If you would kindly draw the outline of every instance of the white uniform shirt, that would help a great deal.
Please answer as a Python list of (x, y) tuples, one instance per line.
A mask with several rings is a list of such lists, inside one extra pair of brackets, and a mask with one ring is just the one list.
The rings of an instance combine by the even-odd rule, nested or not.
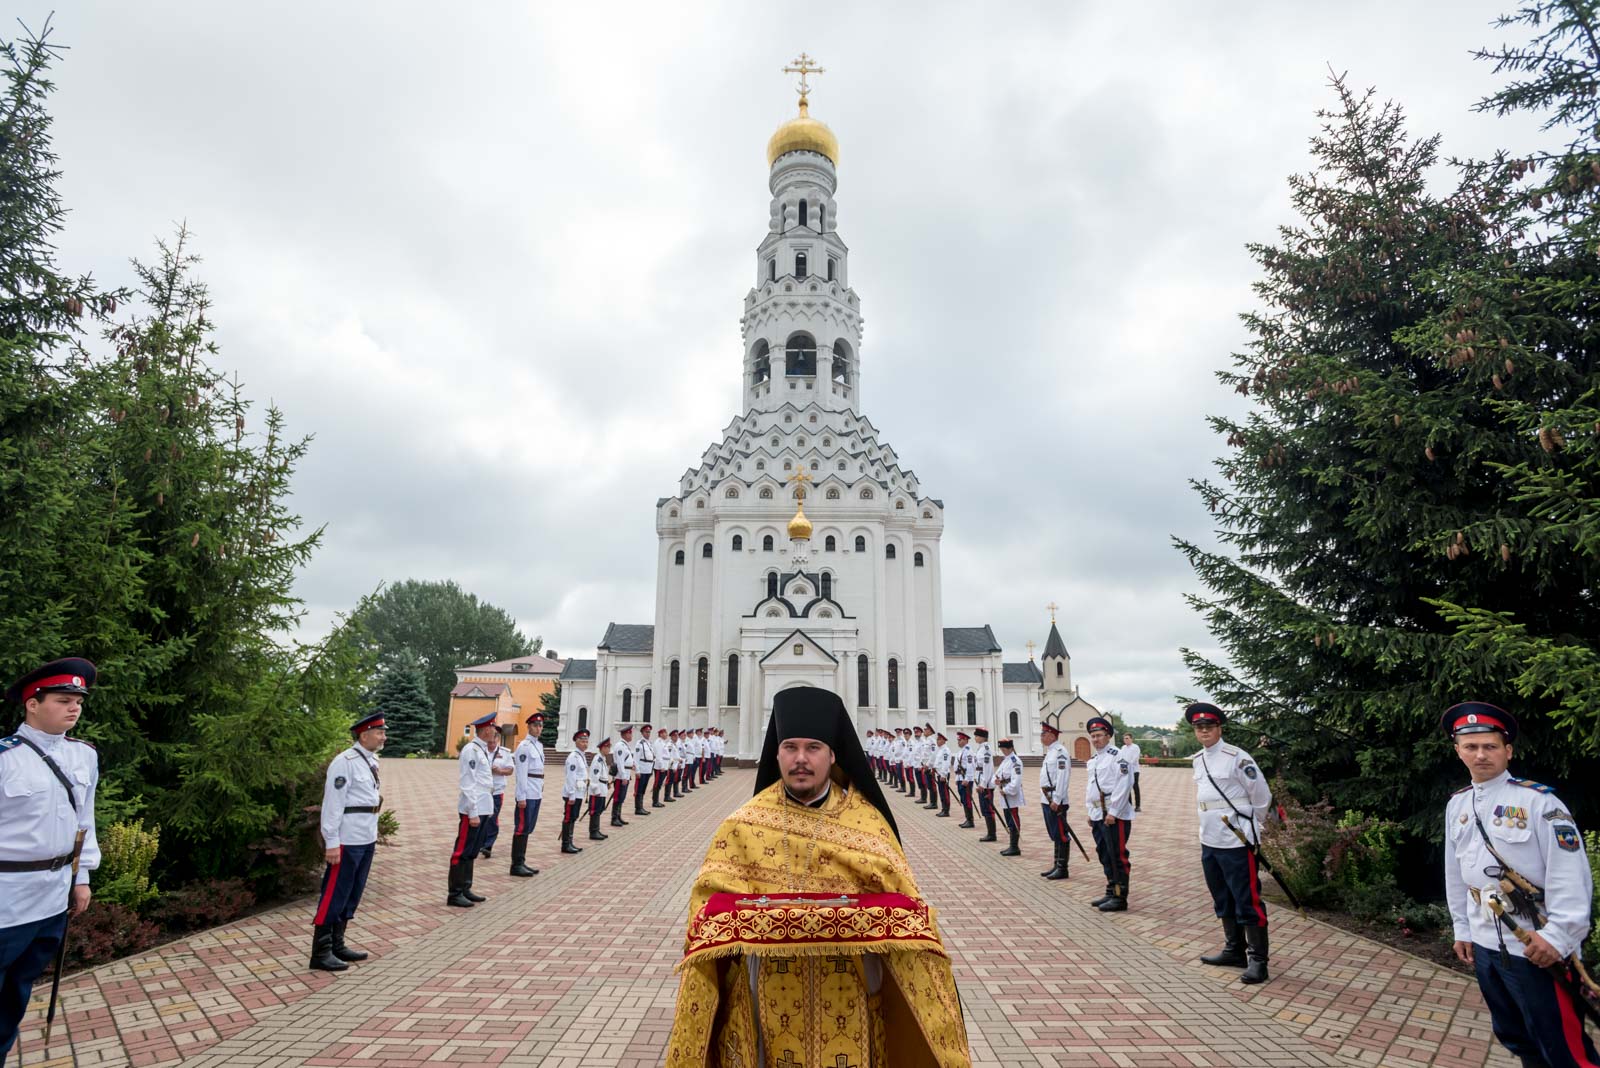
[(1131, 797), (1132, 769), (1116, 746), (1108, 744), (1102, 749), (1092, 754), (1087, 764), (1086, 800), (1090, 819), (1094, 821), (1103, 820), (1105, 813), (1102, 806), (1102, 794), (1110, 815), (1118, 819), (1133, 819), (1134, 811)]
[(1191, 758), (1199, 812), (1199, 836), (1201, 844), (1215, 848), (1246, 848), (1223, 821), (1225, 817), (1253, 843), (1259, 843), (1259, 820), (1271, 809), (1272, 795), (1264, 774), (1247, 752), (1219, 741), (1212, 746), (1199, 751)]
[(327, 768), (320, 817), (320, 827), (325, 848), (373, 844), (378, 838), (378, 813), (345, 812), (348, 807), (378, 806), (380, 802), (376, 755), (355, 744), (336, 755)]
[(656, 763), (662, 771), (671, 771), (671, 746), (665, 737), (658, 737), (654, 741), (654, 745), (656, 757)]
[(1039, 787), (1042, 803), (1049, 805), (1053, 804), (1068, 805), (1070, 801), (1069, 789), (1071, 765), (1066, 747), (1059, 740), (1048, 747), (1040, 762)]
[[(1510, 777), (1508, 771), (1485, 783), (1472, 785), (1453, 795), (1446, 807), (1445, 885), (1455, 938), (1495, 950), (1499, 945), (1495, 919), (1488, 907), (1487, 890), (1498, 889), (1498, 881), (1485, 876), (1483, 868), (1500, 864), (1486, 846), (1473, 819), (1475, 813), (1494, 847), (1508, 865), (1544, 891), (1548, 922), (1539, 932), (1563, 958), (1578, 950), (1589, 932), (1592, 891), (1591, 875), (1581, 836), (1570, 814), (1548, 786)], [(1525, 956), (1523, 945), (1510, 932), (1503, 933), (1505, 948), (1514, 955)], [(1474, 902), (1468, 888), (1480, 889), (1480, 901)], [(1514, 917), (1524, 927), (1529, 926), (1528, 916)]]
[(514, 799), (519, 802), (542, 799), (545, 773), (545, 757), (543, 744), (536, 735), (522, 739), (515, 752), (514, 779), (515, 794)]
[(1140, 762), (1142, 758), (1142, 751), (1136, 742), (1122, 746), (1120, 751), (1128, 762), (1133, 773), (1138, 775), (1140, 768)]
[(889, 760), (891, 764), (898, 764), (902, 763), (903, 745), (898, 735), (890, 742), (888, 753)]
[[(78, 829), (86, 830), (76, 884), (87, 884), (101, 857), (95, 834), (94, 799), (99, 777), (97, 753), (92, 745), (61, 735), (50, 735), (23, 723), (15, 734), (0, 741), (0, 859), (16, 861), (55, 859), (72, 853)], [(70, 863), (55, 871), (0, 873), (0, 928), (13, 927), (58, 915), (67, 908), (72, 879)], [(37, 755), (17, 738), (27, 737), (52, 759), (72, 783), (78, 811), (68, 801), (66, 789)]]
[(997, 789), (997, 796), (1000, 808), (1019, 808), (1024, 804), (1023, 787), (1023, 766), (1020, 757), (1014, 752), (1002, 755), (998, 766), (992, 775)]
[(584, 752), (574, 749), (568, 755), (565, 762), (562, 795), (564, 800), (581, 800), (589, 796), (589, 767), (588, 760)]
[(483, 743), (474, 736), (461, 747), (458, 757), (458, 813), (469, 816), (487, 816), (493, 813), (491, 757)]
[(991, 749), (988, 742), (981, 742), (974, 747), (975, 769), (976, 776), (975, 781), (978, 788), (983, 789), (993, 788), (994, 782), (994, 762)]
[(617, 779), (624, 783), (632, 781), (635, 771), (635, 764), (634, 743), (618, 739), (613, 745), (613, 759), (617, 768)]
[(514, 763), (511, 750), (503, 745), (496, 745), (494, 749), (490, 751), (492, 781), (491, 785), (492, 795), (499, 796), (504, 794), (509, 780), (515, 776), (511, 775), (494, 774), (495, 769), (514, 773)]
[(657, 751), (653, 740), (642, 736), (634, 746), (634, 757), (638, 773), (642, 776), (649, 775), (653, 773), (657, 757)]
[(605, 796), (609, 794), (612, 781), (611, 764), (611, 758), (597, 750), (593, 754), (589, 764), (589, 793), (593, 796)]
[(976, 781), (976, 765), (974, 751), (971, 741), (961, 746), (957, 756), (957, 781), (965, 783)]
[(935, 754), (934, 769), (937, 776), (940, 780), (946, 779), (951, 772), (955, 762), (955, 754), (948, 742), (938, 748)]

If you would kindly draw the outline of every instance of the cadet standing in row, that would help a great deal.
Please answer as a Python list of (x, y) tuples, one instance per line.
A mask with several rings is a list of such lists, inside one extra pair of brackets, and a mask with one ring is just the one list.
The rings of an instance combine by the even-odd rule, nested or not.
[(327, 768), (319, 822), (326, 862), (314, 923), (313, 940), (309, 963), (310, 970), (344, 971), (351, 962), (366, 960), (369, 954), (346, 946), (344, 932), (359, 906), (375, 852), (381, 806), (378, 754), (387, 739), (384, 714), (373, 712), (351, 726), (353, 744), (334, 757)]
[(1000, 852), (1001, 856), (1021, 856), (1019, 844), (1020, 832), (1020, 811), (1024, 803), (1023, 788), (1023, 766), (1020, 758), (1014, 753), (1014, 741), (1007, 737), (998, 742), (1002, 757), (994, 772), (994, 781), (997, 801), (1009, 836), (1009, 846)]
[(1095, 716), (1087, 720), (1086, 727), (1093, 750), (1087, 765), (1086, 798), (1092, 834), (1107, 881), (1106, 894), (1090, 903), (1102, 911), (1125, 911), (1128, 906), (1129, 875), (1131, 866), (1128, 848), (1133, 816), (1131, 797), (1131, 770), (1111, 741), (1114, 731), (1111, 723), (1105, 717)]
[(957, 730), (958, 749), (956, 756), (955, 771), (958, 795), (964, 814), (964, 820), (956, 827), (970, 829), (975, 828), (973, 787), (976, 771), (976, 763), (970, 735), (966, 731)]
[(975, 731), (974, 766), (974, 787), (977, 793), (980, 812), (985, 822), (985, 835), (980, 837), (979, 842), (997, 842), (993, 789), (994, 763), (988, 741), (988, 730), (979, 726)]
[(937, 816), (950, 817), (950, 777), (955, 765), (955, 754), (949, 745), (947, 736), (942, 732), (938, 732), (936, 736), (938, 743), (934, 760), (934, 772), (940, 806)]
[(543, 723), (542, 713), (536, 711), (526, 719), (527, 734), (517, 747), (514, 758), (514, 800), (516, 807), (511, 862), (509, 874), (516, 877), (530, 877), (539, 873), (525, 863), (528, 839), (536, 825), (541, 804), (545, 773), (544, 745), (541, 738)]
[(487, 739), (486, 744), (490, 755), (492, 804), (492, 810), (485, 833), (481, 856), (486, 859), (491, 857), (492, 848), (498, 838), (503, 801), (508, 782), (515, 776), (511, 751), (502, 744), (502, 739), (497, 727), (495, 734)]
[(1067, 818), (1070, 798), (1069, 790), (1071, 767), (1068, 751), (1060, 741), (1059, 712), (1045, 717), (1040, 726), (1040, 741), (1044, 751), (1040, 766), (1039, 783), (1043, 821), (1053, 848), (1053, 866), (1040, 874), (1047, 880), (1061, 880), (1069, 878), (1070, 855)]
[(623, 724), (618, 732), (620, 740), (613, 746), (610, 762), (615, 774), (611, 804), (611, 825), (616, 826), (627, 826), (622, 817), (622, 810), (634, 772), (635, 759), (632, 736), (633, 724)]
[(634, 757), (637, 774), (634, 791), (634, 815), (641, 816), (652, 814), (643, 807), (645, 791), (651, 787), (651, 782), (655, 777), (656, 750), (651, 736), (653, 729), (651, 724), (647, 722), (640, 725), (640, 738), (634, 747)]
[(4, 820), (0, 824), (0, 1064), (14, 1043), (34, 984), (58, 951), (67, 930), (68, 914), (79, 915), (90, 905), (90, 874), (101, 862), (95, 834), (94, 802), (99, 776), (97, 753), (92, 745), (67, 736), (81, 717), (85, 699), (98, 676), (94, 664), (78, 657), (50, 662), (22, 676), (6, 690), (5, 698), (22, 707), (23, 721), (14, 734), (0, 739), (0, 795), (5, 798)]
[(1221, 740), (1227, 716), (1219, 707), (1205, 702), (1188, 705), (1184, 714), (1200, 746), (1192, 759), (1197, 795), (1202, 870), (1226, 939), (1222, 951), (1199, 958), (1204, 964), (1246, 968), (1240, 980), (1249, 985), (1268, 979), (1267, 913), (1261, 895), (1260, 875), (1255, 851), (1260, 845), (1260, 822), (1270, 810), (1273, 798), (1265, 776), (1247, 752)]
[(589, 730), (581, 729), (572, 734), (574, 749), (570, 751), (565, 761), (562, 794), (564, 806), (561, 834), (561, 853), (572, 854), (582, 852), (582, 847), (577, 847), (573, 841), (575, 827), (589, 795), (589, 764), (585, 755), (590, 735)]
[(589, 840), (606, 840), (610, 836), (600, 831), (600, 820), (611, 792), (614, 770), (611, 753), (611, 739), (605, 736), (598, 744), (589, 762), (588, 773), (589, 796), (588, 800)]
[(456, 907), (471, 907), (487, 898), (471, 891), (474, 862), (481, 850), (488, 819), (493, 811), (492, 777), (488, 744), (490, 738), (498, 736), (496, 713), (491, 712), (470, 723), (475, 735), (461, 747), (458, 757), (458, 833), (451, 857), (447, 904)]

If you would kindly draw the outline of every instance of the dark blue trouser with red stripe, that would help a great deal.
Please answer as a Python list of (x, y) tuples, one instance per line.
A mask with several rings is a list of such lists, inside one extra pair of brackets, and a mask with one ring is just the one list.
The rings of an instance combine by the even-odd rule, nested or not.
[(27, 1009), (33, 985), (53, 959), (66, 930), (67, 916), (64, 911), (54, 916), (0, 929), (0, 1065), (4, 1064), (7, 1054), (14, 1042)]
[(346, 845), (341, 847), (340, 861), (325, 868), (317, 910), (314, 917), (314, 926), (337, 923), (348, 923), (353, 917), (360, 903), (375, 851), (375, 842), (363, 845)]
[(482, 847), (483, 852), (490, 850), (497, 840), (499, 831), (499, 819), (505, 794), (503, 792), (493, 794), (493, 814), (486, 819), (488, 826), (485, 832)]
[(1131, 821), (1119, 819), (1109, 828), (1103, 820), (1091, 820), (1091, 829), (1097, 852), (1108, 883), (1118, 888), (1123, 897), (1127, 894), (1129, 870), (1131, 866), (1128, 849), (1128, 838), (1131, 832)]
[(1202, 845), (1201, 854), (1203, 873), (1213, 901), (1215, 915), (1221, 918), (1231, 918), (1243, 926), (1267, 926), (1267, 916), (1261, 893), (1259, 871), (1254, 853), (1243, 846), (1227, 848)]
[(1551, 972), (1529, 963), (1525, 958), (1474, 943), (1474, 963), (1480, 989), (1491, 1014), (1492, 1029), (1496, 1038), (1525, 1064), (1545, 1064), (1555, 1068), (1595, 1068), (1600, 1065), (1595, 1046), (1583, 1029), (1583, 1020), (1571, 994)]
[(476, 827), (471, 826), (469, 816), (461, 813), (458, 824), (458, 832), (451, 858), (449, 878), (449, 891), (452, 895), (469, 888), (472, 884), (474, 863), (482, 849), (489, 822), (488, 816), (480, 817)]

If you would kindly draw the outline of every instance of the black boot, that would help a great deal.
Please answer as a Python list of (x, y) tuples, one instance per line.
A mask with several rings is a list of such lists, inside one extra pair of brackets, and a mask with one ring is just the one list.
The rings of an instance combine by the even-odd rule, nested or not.
[(963, 805), (964, 817), (963, 821), (957, 825), (958, 829), (974, 829), (973, 812), (970, 806)]
[(941, 817), (948, 817), (951, 815), (950, 810), (950, 799), (947, 791), (941, 794), (940, 810), (937, 814)]
[(1127, 882), (1113, 885), (1112, 896), (1098, 906), (1099, 911), (1106, 912), (1115, 912), (1126, 911), (1128, 907), (1127, 899), (1128, 893)]
[(1245, 984), (1258, 984), (1269, 980), (1268, 966), (1269, 948), (1267, 927), (1252, 925), (1243, 928), (1246, 941), (1248, 962), (1240, 981)]
[(985, 836), (980, 837), (979, 842), (993, 842), (997, 841), (995, 816), (991, 813), (985, 813), (983, 818), (985, 824), (986, 832)]
[(650, 814), (644, 807), (643, 791), (636, 787), (634, 791), (634, 814), (637, 816), (645, 816)]
[(539, 870), (526, 866), (526, 855), (528, 835), (513, 835), (511, 866), (509, 870), (510, 875), (516, 877), (530, 877), (537, 874)]
[(592, 808), (589, 814), (589, 839), (598, 841), (607, 839), (609, 836), (600, 832), (600, 819), (601, 813), (598, 808)]
[(450, 870), (447, 898), (447, 906), (470, 908), (475, 904), (464, 895), (459, 866), (453, 866)]
[(660, 799), (661, 789), (661, 782), (658, 776), (652, 782), (652, 795), (651, 808), (662, 808), (664, 806)]
[(1053, 866), (1049, 869), (1039, 874), (1046, 878), (1057, 877), (1057, 873), (1062, 869), (1062, 848), (1060, 843), (1056, 843), (1053, 852)]
[(457, 864), (457, 874), (459, 891), (465, 898), (474, 903), (485, 901), (487, 898), (472, 891), (475, 860), (464, 855)]
[(561, 852), (565, 854), (574, 854), (583, 852), (582, 847), (575, 846), (573, 842), (575, 819), (564, 821), (562, 825)]
[(1089, 906), (1097, 908), (1113, 897), (1115, 893), (1115, 884), (1108, 882), (1105, 887), (1105, 891), (1102, 896), (1089, 902)]
[(315, 926), (309, 965), (309, 970), (322, 970), (335, 972), (347, 970), (349, 965), (333, 954), (333, 924)]
[(1064, 880), (1069, 878), (1069, 845), (1063, 842), (1056, 845), (1056, 868), (1045, 876), (1049, 880)]
[(1015, 828), (1008, 828), (1009, 844), (1007, 848), (1000, 851), (999, 856), (1020, 856), (1021, 852), (1018, 845), (1019, 837), (1019, 830)]
[(332, 951), (334, 956), (343, 961), (354, 962), (368, 959), (369, 953), (349, 948), (345, 942), (345, 932), (348, 921), (341, 921), (332, 925)]
[(610, 822), (612, 826), (624, 826), (629, 825), (622, 818), (622, 813), (620, 801), (612, 803), (611, 816)]
[(1219, 952), (1199, 958), (1201, 963), (1215, 966), (1244, 967), (1247, 963), (1244, 939), (1240, 925), (1233, 917), (1225, 917), (1221, 920), (1225, 937), (1225, 945)]

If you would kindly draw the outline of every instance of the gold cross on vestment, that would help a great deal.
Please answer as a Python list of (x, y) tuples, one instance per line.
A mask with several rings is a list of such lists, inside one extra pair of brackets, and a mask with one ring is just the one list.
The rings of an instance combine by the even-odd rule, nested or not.
[(796, 73), (800, 75), (800, 84), (798, 90), (801, 106), (807, 105), (809, 89), (808, 75), (825, 73), (825, 69), (817, 65), (806, 53), (802, 52), (798, 58), (791, 61), (791, 65), (783, 68), (783, 73)]
[(1059, 609), (1059, 606), (1053, 601), (1046, 606), (1046, 608), (1051, 614), (1051, 620), (1053, 625), (1056, 621), (1056, 613)]
[(793, 1050), (786, 1050), (783, 1058), (775, 1062), (778, 1068), (804, 1068), (804, 1062), (795, 1059)]
[(797, 483), (796, 500), (805, 500), (805, 485), (814, 481), (807, 471), (802, 468), (795, 471), (795, 473), (787, 478), (785, 482)]

